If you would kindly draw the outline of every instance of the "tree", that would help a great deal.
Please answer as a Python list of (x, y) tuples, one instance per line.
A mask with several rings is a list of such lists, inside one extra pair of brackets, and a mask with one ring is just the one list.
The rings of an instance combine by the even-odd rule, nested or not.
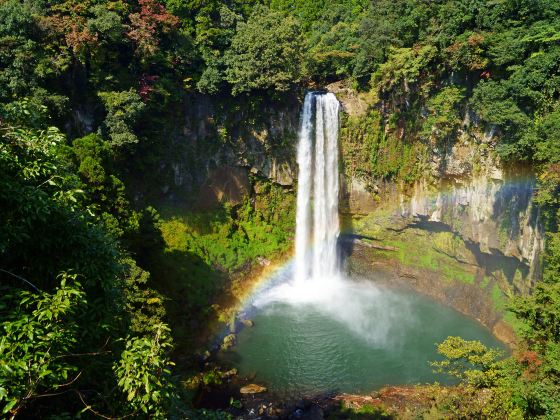
[(431, 364), (440, 372), (444, 372), (465, 381), (474, 386), (488, 386), (494, 384), (497, 379), (500, 375), (500, 371), (498, 361), (502, 354), (501, 352), (493, 349), (489, 349), (481, 343), (477, 341), (467, 341), (459, 337), (455, 337), (451, 336), (437, 346), (438, 353), (444, 356), (445, 360)]
[(137, 45), (136, 53), (142, 57), (149, 57), (153, 55), (158, 51), (159, 39), (158, 35), (169, 32), (173, 28), (177, 26), (179, 22), (177, 17), (169, 13), (163, 5), (154, 0), (138, 0), (140, 8), (137, 12), (129, 14), (129, 19), (131, 23), (127, 36)]
[(269, 90), (279, 92), (285, 92), (301, 78), (304, 55), (303, 50), (303, 39), (299, 24), (295, 18), (259, 5), (246, 23), (242, 22), (238, 24), (236, 33), (232, 40), (231, 48), (226, 52), (225, 61), (227, 66), (226, 77), (231, 86), (233, 95), (254, 90)]
[[(110, 191), (114, 176), (104, 176), (103, 160), (110, 152), (110, 147), (95, 134), (76, 140), (72, 151), (59, 129), (45, 126), (44, 107), (35, 108), (29, 101), (19, 101), (1, 107), (0, 146), (0, 349), (0, 413), (13, 416), (25, 410), (35, 416), (32, 405), (45, 400), (48, 414), (60, 414), (60, 410), (76, 409), (80, 399), (86, 410), (128, 414), (132, 410), (145, 409), (162, 417), (173, 388), (167, 369), (172, 365), (166, 352), (172, 347), (167, 328), (162, 319), (165, 314), (161, 297), (147, 286), (148, 274), (136, 266), (110, 236), (102, 221), (131, 213), (127, 219), (134, 220), (135, 214), (124, 197), (122, 182), (115, 180), (117, 193), (101, 210), (96, 198), (95, 189)], [(130, 343), (123, 354), (124, 370), (134, 361), (147, 361), (154, 364), (137, 367), (147, 371), (141, 378), (143, 391), (137, 389), (126, 404), (113, 392), (119, 390), (117, 382), (125, 376), (107, 374), (121, 359), (111, 350), (120, 350), (120, 337), (127, 337)], [(60, 403), (59, 395), (72, 396), (73, 403)], [(128, 392), (129, 380), (120, 385)]]
[(141, 99), (140, 95), (132, 89), (125, 91), (102, 92), (98, 93), (105, 106), (107, 113), (101, 132), (106, 132), (111, 140), (111, 145), (116, 148), (120, 147), (124, 145), (138, 142), (138, 138), (133, 131), (133, 125), (138, 119), (145, 106)]
[(225, 5), (222, 5), (219, 10), (219, 18), (209, 22), (204, 19), (197, 24), (197, 34), (196, 41), (206, 66), (197, 84), (198, 90), (204, 93), (215, 94), (219, 92), (223, 87), (225, 83), (225, 64), (224, 55), (231, 43), (237, 24), (242, 21), (242, 16), (235, 13)]
[(120, 360), (113, 367), (118, 379), (118, 384), (132, 410), (137, 413), (141, 411), (150, 415), (150, 418), (162, 419), (166, 417), (167, 410), (175, 397), (172, 383), (170, 378), (172, 362), (168, 359), (166, 354), (172, 347), (170, 336), (170, 330), (165, 324), (159, 323), (153, 327), (151, 334), (127, 338), (125, 350), (122, 352)]
[(449, 86), (444, 88), (435, 95), (430, 98), (427, 102), (427, 108), (428, 116), (423, 124), (422, 134), (426, 137), (431, 139), (434, 145), (437, 141), (445, 139), (455, 131), (460, 122), (460, 115), (458, 106), (464, 98), (465, 94), (464, 89), (454, 86)]
[(76, 366), (69, 361), (77, 341), (77, 331), (78, 327), (75, 317), (76, 313), (85, 302), (84, 292), (76, 279), (77, 275), (59, 274), (60, 284), (52, 294), (45, 292), (32, 292), (2, 287), (0, 291), (0, 313), (2, 321), (0, 325), (1, 336), (0, 341), (0, 408), (2, 414), (14, 417), (30, 402), (47, 392), (59, 392), (72, 383), (79, 377)]

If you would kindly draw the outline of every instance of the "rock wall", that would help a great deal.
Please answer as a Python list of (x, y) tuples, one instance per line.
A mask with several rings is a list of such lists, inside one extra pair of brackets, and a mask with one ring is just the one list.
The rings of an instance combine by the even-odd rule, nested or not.
[[(342, 145), (343, 160), (347, 159), (344, 165), (353, 169), (352, 173), (346, 173), (341, 192), (341, 210), (353, 218), (388, 213), (398, 216), (385, 222), (430, 231), (444, 230), (453, 233), (472, 249), (471, 256), (472, 262), (479, 265), (490, 264), (501, 266), (506, 260), (511, 268), (501, 270), (488, 269), (500, 282), (504, 292), (528, 293), (540, 276), (541, 266), (540, 254), (544, 247), (544, 233), (539, 222), (539, 211), (533, 200), (537, 181), (529, 166), (504, 167), (495, 151), (499, 140), (499, 135), (494, 127), (481, 127), (472, 111), (466, 109), (459, 128), (453, 137), (428, 148), (428, 155), (417, 162), (424, 169), (414, 183), (393, 182), (377, 179), (369, 175), (368, 171), (351, 161), (361, 156), (353, 152), (358, 146), (356, 139), (349, 136), (347, 143)], [(367, 155), (362, 157), (362, 166), (368, 167)], [(370, 129), (383, 131), (383, 125)], [(344, 108), (356, 109), (355, 105), (348, 105)], [(350, 96), (350, 101), (357, 101)]]
[(218, 98), (194, 94), (185, 98), (184, 107), (163, 136), (165, 140), (164, 145), (158, 144), (159, 163), (156, 172), (150, 175), (157, 180), (159, 198), (166, 201), (180, 202), (186, 205), (207, 207), (213, 203), (229, 201), (236, 202), (251, 189), (248, 183), (250, 176), (261, 177), (291, 189), (297, 174), (297, 166), (295, 161), (297, 132), (299, 124), (300, 100), (294, 95), (286, 98), (281, 102), (267, 102), (263, 100), (258, 105), (246, 99)]
[(539, 211), (533, 203), (535, 184), (535, 178), (529, 175), (512, 178), (482, 176), (471, 179), (464, 183), (452, 183), (445, 186), (445, 180), (440, 180), (440, 185), (431, 188), (425, 180), (415, 183), (411, 197), (401, 196), (401, 216), (417, 218), (430, 222), (445, 224), (465, 241), (477, 244), (481, 253), (501, 255), (515, 258), (528, 266), (527, 282), (515, 284), (515, 288), (524, 293), (529, 291), (539, 274), (539, 257), (544, 245), (544, 236), (539, 223)]
[[(473, 112), (467, 109), (453, 134), (447, 138), (437, 140), (422, 138), (417, 131), (421, 125), (418, 121), (405, 121), (387, 111), (391, 106), (363, 107), (368, 97), (354, 94), (343, 86), (336, 85), (331, 87), (339, 92), (346, 115), (342, 116), (341, 149), (343, 176), (341, 184), (340, 207), (343, 217), (342, 242), (349, 270), (364, 276), (384, 266), (395, 275), (391, 283), (410, 287), (458, 310), (487, 326), (497, 337), (509, 344), (515, 343), (515, 318), (507, 310), (507, 302), (514, 294), (529, 294), (541, 276), (544, 238), (538, 207), (534, 201), (537, 181), (530, 167), (504, 165), (496, 152), (501, 134), (493, 127), (482, 126)], [(390, 171), (395, 181), (373, 175)], [(374, 149), (383, 152), (373, 156)]]
[[(343, 209), (352, 218), (366, 218), (370, 215), (389, 214), (393, 217), (384, 220), (386, 229), (403, 229), (407, 227), (429, 231), (447, 231), (460, 238), (471, 251), (470, 261), (481, 266), (491, 264), (494, 276), (500, 277), (503, 288), (516, 293), (528, 293), (541, 275), (541, 254), (544, 249), (544, 233), (539, 221), (539, 209), (533, 202), (536, 180), (529, 172), (518, 169), (515, 174), (505, 175), (497, 171), (492, 175), (460, 179), (439, 178), (421, 179), (408, 188), (392, 183), (379, 183), (373, 193), (364, 181), (354, 178), (346, 181), (342, 195)], [(349, 229), (356, 230), (356, 224)], [(500, 267), (507, 262), (508, 267)]]
[[(340, 207), (350, 220), (388, 214), (393, 217), (383, 219), (384, 229), (421, 229), (427, 232), (447, 231), (462, 242), (468, 251), (457, 257), (482, 268), (507, 292), (527, 293), (540, 274), (540, 257), (544, 241), (537, 208), (533, 203), (535, 180), (529, 168), (504, 168), (494, 151), (498, 140), (495, 129), (478, 127), (476, 115), (466, 109), (461, 127), (455, 137), (431, 151), (422, 177), (412, 184), (375, 179), (365, 170), (343, 175), (341, 184)], [(158, 170), (160, 194), (168, 200), (185, 201), (194, 208), (203, 209), (224, 201), (238, 203), (252, 190), (251, 176), (264, 178), (293, 190), (297, 173), (295, 158), (301, 103), (295, 95), (281, 102), (254, 104), (193, 94), (186, 101), (178, 122), (169, 135), (169, 140)], [(339, 83), (330, 86), (329, 90), (338, 92), (345, 112), (355, 119), (367, 114), (367, 99), (354, 93), (349, 87)], [(342, 165), (351, 166), (347, 160), (357, 157), (367, 163), (367, 149), (347, 151), (342, 144)], [(355, 234), (361, 234), (358, 223), (350, 223)], [(350, 144), (355, 148), (365, 145)]]

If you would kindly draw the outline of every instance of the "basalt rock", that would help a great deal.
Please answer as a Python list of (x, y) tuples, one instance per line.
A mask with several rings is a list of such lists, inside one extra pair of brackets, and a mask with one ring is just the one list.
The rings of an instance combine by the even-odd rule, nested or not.
[(247, 171), (245, 168), (227, 166), (214, 169), (211, 171), (206, 182), (202, 185), (196, 208), (202, 210), (208, 209), (224, 203), (237, 204), (242, 203), (244, 198), (248, 196), (251, 188)]
[(166, 188), (157, 190), (165, 200), (183, 202), (203, 207), (226, 201), (236, 203), (249, 190), (248, 181), (249, 174), (268, 179), (272, 182), (288, 187), (293, 186), (297, 173), (297, 168), (295, 152), (299, 122), (300, 102), (296, 95), (288, 96), (281, 101), (265, 101), (257, 107), (249, 98), (236, 100), (235, 104), (224, 106), (224, 98), (189, 93), (185, 98), (185, 106), (182, 112), (181, 120), (166, 126), (165, 142), (158, 145), (158, 153), (163, 156), (155, 172), (150, 178)]
[[(362, 156), (360, 139), (361, 131), (343, 135), (342, 156), (345, 168), (350, 168), (341, 181), (340, 207), (342, 212), (350, 215), (350, 221), (375, 213), (391, 214), (401, 219), (397, 222), (404, 230), (408, 226), (427, 230), (448, 231), (470, 245), (476, 252), (474, 264), (484, 267), (484, 261), (495, 258), (516, 259), (521, 270), (514, 276), (504, 273), (508, 280), (499, 284), (503, 291), (524, 294), (529, 293), (541, 275), (541, 256), (544, 246), (544, 232), (541, 224), (539, 210), (534, 203), (536, 180), (531, 168), (522, 166), (504, 167), (495, 150), (500, 134), (495, 127), (481, 127), (475, 114), (467, 108), (462, 124), (455, 134), (428, 149), (424, 170), (414, 182), (394, 181), (373, 178), (370, 161)], [(347, 228), (358, 234), (365, 234), (352, 221)], [(391, 225), (381, 226), (381, 230), (396, 228), (394, 219), (390, 219)], [(440, 249), (441, 252), (453, 252), (453, 250)], [(354, 162), (357, 157), (363, 159), (358, 163)], [(382, 130), (379, 126), (368, 130)], [(419, 140), (402, 138), (409, 141)]]

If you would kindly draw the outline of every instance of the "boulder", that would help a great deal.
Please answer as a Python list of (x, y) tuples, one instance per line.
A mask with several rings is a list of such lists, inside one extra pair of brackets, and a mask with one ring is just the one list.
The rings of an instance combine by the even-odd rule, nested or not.
[(221, 347), (222, 350), (226, 350), (234, 346), (236, 342), (236, 338), (235, 334), (230, 334), (226, 336), (223, 341)]
[(271, 263), (270, 260), (267, 259), (263, 257), (257, 257), (257, 262), (262, 266), (267, 267), (265, 266), (270, 266)]
[(256, 384), (251, 384), (244, 386), (240, 389), (240, 393), (243, 394), (255, 394), (260, 393), (267, 392), (267, 388)]
[(232, 369), (223, 373), (223, 377), (228, 378), (230, 378), (236, 376), (238, 373), (237, 369), (235, 368)]
[(252, 320), (244, 319), (245, 320), (241, 320), (241, 323), (246, 327), (252, 327), (254, 326), (254, 322)]

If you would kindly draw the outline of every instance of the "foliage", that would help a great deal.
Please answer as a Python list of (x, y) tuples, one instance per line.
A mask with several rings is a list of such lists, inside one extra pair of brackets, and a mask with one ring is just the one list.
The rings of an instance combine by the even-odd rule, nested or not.
[[(3, 106), (0, 145), (0, 218), (3, 222), (0, 231), (0, 274), (3, 286), (0, 301), (0, 320), (3, 331), (0, 347), (1, 401), (4, 412), (14, 416), (23, 411), (33, 413), (33, 409), (43, 401), (56, 401), (48, 405), (47, 413), (81, 409), (80, 404), (86, 405), (86, 410), (107, 410), (125, 415), (125, 407), (112, 392), (117, 382), (115, 377), (106, 374), (112, 364), (111, 348), (130, 331), (145, 334), (152, 333), (154, 325), (163, 330), (163, 308), (157, 294), (149, 290), (143, 273), (127, 257), (100, 223), (104, 216), (117, 217), (123, 216), (109, 206), (100, 212), (101, 204), (92, 193), (110, 168), (105, 163), (110, 151), (110, 146), (94, 135), (75, 142), (75, 149), (70, 147), (58, 129), (46, 125), (46, 107), (37, 107), (31, 100), (21, 100)], [(150, 409), (155, 412), (165, 406), (162, 400), (155, 398)], [(145, 386), (160, 385), (154, 376), (144, 377)], [(139, 347), (131, 346), (126, 356), (132, 358)], [(127, 201), (119, 203), (133, 220)], [(56, 399), (61, 395), (68, 395), (66, 406)], [(168, 363), (167, 354), (158, 354), (162, 363)], [(84, 396), (80, 390), (84, 388), (96, 391)], [(140, 396), (130, 404), (141, 404), (144, 400)], [(31, 287), (35, 292), (23, 291)]]
[(267, 258), (273, 255), (286, 250), (289, 245), (289, 239), (292, 234), (294, 215), (293, 196), (286, 196), (281, 187), (268, 184), (264, 184), (254, 206), (247, 200), (236, 208), (226, 205), (205, 213), (193, 213), (161, 221), (160, 226), (168, 251), (184, 251), (198, 256), (207, 264), (226, 272), (233, 272), (259, 257)]
[(74, 140), (72, 150), (75, 156), (78, 167), (78, 173), (85, 184), (88, 194), (89, 209), (100, 215), (108, 232), (116, 238), (133, 235), (139, 228), (139, 213), (132, 209), (125, 192), (125, 187), (122, 181), (111, 173), (114, 169), (111, 163), (116, 154), (110, 142), (103, 140), (98, 134), (91, 134)]
[(173, 27), (177, 26), (179, 21), (177, 17), (167, 12), (164, 6), (154, 0), (139, 0), (140, 11), (129, 14), (130, 24), (130, 28), (126, 35), (136, 44), (136, 53), (144, 58), (150, 57), (157, 52), (159, 41), (158, 33), (166, 33), (172, 30)]
[(166, 354), (172, 346), (169, 335), (170, 329), (164, 324), (159, 323), (153, 326), (150, 334), (139, 337), (131, 337), (127, 338), (125, 349), (122, 353), (119, 361), (114, 366), (120, 389), (126, 395), (126, 399), (132, 410), (137, 413), (141, 411), (147, 414), (152, 418), (166, 418), (167, 409), (173, 398), (173, 385), (170, 379), (170, 368), (174, 364), (167, 359)]
[(100, 132), (109, 136), (111, 140), (111, 147), (120, 147), (124, 145), (138, 142), (138, 138), (134, 133), (132, 126), (138, 119), (145, 106), (139, 94), (131, 90), (118, 92), (100, 92), (99, 95), (104, 104), (107, 111), (107, 115)]
[[(387, 177), (410, 183), (428, 172), (431, 153), (443, 153), (459, 131), (462, 114), (468, 112), (473, 129), (496, 134), (488, 147), (495, 147), (506, 164), (526, 161), (537, 171), (539, 215), (547, 232), (544, 277), (531, 296), (518, 299), (512, 309), (525, 324), (525, 350), (504, 360), (475, 343), (449, 340), (440, 348), (448, 357), (445, 368), (463, 378), (464, 394), (447, 405), (452, 417), (559, 417), (558, 273), (560, 269), (559, 206), (560, 4), (553, 0), (375, 0), (314, 1), (310, 0), (209, 0), (55, 1), (0, 1), (0, 262), (2, 286), (1, 305), (0, 400), (7, 413), (33, 417), (87, 410), (110, 417), (146, 414), (166, 418), (177, 401), (170, 376), (170, 332), (165, 325), (166, 312), (175, 315), (174, 336), (184, 339), (191, 325), (211, 313), (216, 294), (224, 291), (224, 279), (259, 257), (265, 258), (288, 249), (293, 229), (293, 197), (280, 187), (253, 179), (254, 194), (240, 204), (224, 206), (203, 214), (183, 211), (160, 215), (152, 208), (143, 208), (156, 200), (131, 189), (158, 172), (169, 144), (180, 154), (190, 138), (180, 121), (199, 91), (220, 103), (216, 120), (254, 121), (266, 95), (276, 99), (290, 91), (348, 78), (355, 89), (366, 91), (370, 107), (364, 116), (345, 119), (340, 139), (348, 173), (368, 180)], [(434, 266), (470, 282), (470, 276), (457, 276), (453, 264), (439, 267), (439, 260), (422, 252), (412, 255), (399, 247), (398, 258), (413, 258), (420, 267)], [(236, 133), (236, 124), (192, 147), (196, 155), (204, 148), (214, 151)], [(243, 95), (251, 112), (241, 111), (239, 95)], [(225, 413), (203, 412), (195, 414), (219, 417)]]
[[(124, 282), (123, 289), (127, 316), (130, 318), (130, 331), (136, 334), (144, 334), (149, 335), (154, 331), (165, 326), (161, 324), (161, 319), (165, 318), (164, 298), (162, 295), (147, 287), (150, 273), (138, 267), (134, 260), (128, 258), (122, 262), (122, 267), (124, 271)], [(169, 347), (166, 343), (165, 347)]]
[(499, 376), (499, 370), (497, 366), (498, 360), (502, 353), (496, 350), (488, 349), (481, 343), (477, 341), (466, 341), (459, 337), (455, 337), (451, 336), (437, 346), (438, 353), (444, 356), (445, 361), (431, 363), (437, 370), (466, 381), (470, 385), (478, 387), (493, 385)]
[(538, 140), (535, 143), (535, 152), (534, 156), (535, 160), (552, 164), (556, 164), (560, 163), (560, 111), (556, 111), (548, 114), (541, 119), (536, 120), (536, 135)]
[(435, 58), (437, 52), (436, 48), (430, 45), (426, 45), (415, 48), (402, 48), (390, 50), (389, 57), (387, 61), (379, 66), (378, 70), (373, 75), (373, 83), (381, 87), (385, 92), (389, 92), (396, 98), (404, 95), (408, 95), (410, 91), (417, 83), (422, 87), (429, 87), (431, 83), (426, 84), (422, 82), (424, 77), (430, 78), (430, 75), (425, 74), (423, 70), (429, 66)]
[(403, 118), (396, 121), (385, 122), (377, 111), (372, 110), (366, 116), (359, 118), (350, 118), (343, 123), (340, 135), (344, 160), (349, 165), (345, 169), (348, 174), (356, 175), (364, 179), (375, 177), (400, 179), (411, 182), (417, 179), (424, 173), (427, 151), (426, 145), (417, 141), (407, 141), (403, 136)]
[[(559, 273), (560, 250), (557, 233), (551, 235), (547, 244), (544, 278), (536, 287), (531, 296), (517, 297), (509, 309), (525, 324), (521, 331), (525, 340), (522, 347), (514, 357), (498, 360), (499, 354), (475, 342), (468, 342), (456, 337), (451, 337), (438, 346), (438, 351), (446, 357), (445, 361), (433, 363), (436, 367), (463, 380), (466, 385), (473, 388), (462, 394), (462, 398), (448, 402), (454, 411), (464, 416), (478, 416), (482, 413), (491, 413), (493, 417), (513, 416), (521, 418), (540, 416), (554, 419), (560, 412), (560, 400), (557, 395), (560, 384), (560, 337), (558, 308), (560, 308)], [(492, 396), (486, 410), (476, 400), (483, 391)]]
[(444, 88), (439, 92), (430, 98), (427, 102), (427, 108), (428, 116), (423, 124), (422, 135), (430, 139), (432, 144), (437, 144), (439, 140), (444, 140), (455, 132), (460, 122), (460, 118), (458, 106), (464, 98), (465, 90), (455, 86), (449, 86)]
[(541, 350), (545, 349), (551, 343), (560, 343), (560, 237), (559, 232), (550, 233), (547, 239), (544, 269), (543, 280), (537, 284), (533, 293), (529, 296), (518, 298), (512, 308), (513, 312), (528, 325), (525, 335), (535, 346)]
[(232, 85), (232, 91), (234, 95), (252, 90), (271, 90), (283, 93), (300, 80), (301, 69), (303, 57), (303, 42), (298, 22), (294, 18), (262, 6), (255, 8), (252, 15), (246, 23), (242, 22), (238, 24), (236, 33), (231, 42), (231, 48), (226, 52), (225, 61), (227, 66), (226, 73), (226, 78)]
[(0, 308), (2, 337), (0, 341), (0, 401), (3, 415), (16, 416), (28, 403), (50, 391), (61, 392), (79, 377), (76, 366), (71, 363), (72, 352), (77, 342), (78, 325), (75, 319), (76, 313), (85, 302), (84, 292), (76, 279), (76, 275), (61, 273), (58, 277), (60, 284), (53, 293), (18, 290), (3, 287), (0, 297)]

